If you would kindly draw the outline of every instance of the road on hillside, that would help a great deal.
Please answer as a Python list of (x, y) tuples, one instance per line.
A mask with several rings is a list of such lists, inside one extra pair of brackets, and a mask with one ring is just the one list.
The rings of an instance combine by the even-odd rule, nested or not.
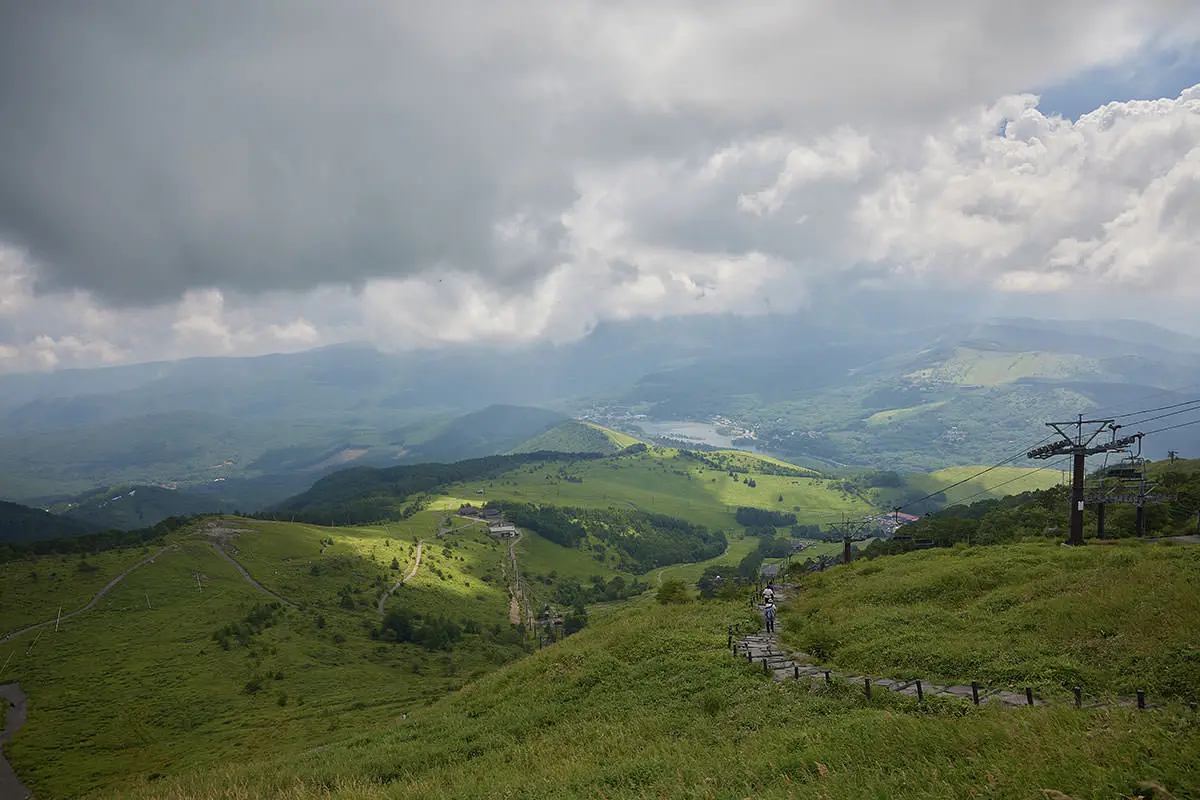
[[(405, 584), (415, 576), (420, 565), (423, 546), (425, 539), (420, 539), (417, 543), (417, 549), (414, 564), (406, 575), (400, 579), (380, 597), (378, 604), (378, 613), (381, 618), (384, 614), (384, 607), (387, 600), (399, 587)], [(440, 537), (448, 533), (452, 533), (475, 524), (474, 520), (452, 528), (448, 528), (449, 522), (448, 517), (443, 516), (440, 521), (438, 532), (434, 538)]]
[[(122, 580), (134, 571), (144, 565), (151, 562), (165, 551), (175, 546), (169, 545), (131, 566), (114, 578), (104, 587), (83, 607), (60, 617), (64, 621), (92, 609), (102, 597)], [(8, 634), (0, 638), (0, 644), (25, 633), (57, 623), (60, 619), (56, 618), (29, 626)]]
[(22, 726), (26, 718), (26, 697), (19, 683), (0, 684), (0, 702), (8, 704), (5, 728), (0, 731), (0, 798), (16, 800), (32, 800), (33, 793), (21, 783), (3, 755), (3, 746)]
[(288, 607), (297, 608), (297, 605), (285, 599), (268, 589), (251, 576), (245, 568), (229, 554), (222, 549), (217, 543), (209, 541), (210, 547), (220, 556), (230, 563), (242, 576), (251, 586), (273, 598)]

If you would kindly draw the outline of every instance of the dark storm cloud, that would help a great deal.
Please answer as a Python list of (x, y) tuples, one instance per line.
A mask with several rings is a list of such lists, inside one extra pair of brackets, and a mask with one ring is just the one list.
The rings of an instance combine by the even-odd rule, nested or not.
[[(442, 265), (489, 271), (498, 280), (514, 280), (539, 271), (556, 248), (555, 214), (572, 198), (568, 177), (539, 163), (538, 150), (546, 131), (510, 77), (524, 57), (493, 38), (489, 49), (475, 50), (472, 38), (435, 24), (406, 4), (300, 2), (127, 2), (11, 3), (0, 27), (0, 218), (0, 236), (28, 249), (42, 268), (43, 288), (84, 287), (118, 303), (164, 300), (191, 286), (220, 285), (255, 291), (405, 274)], [(492, 225), (516, 214), (541, 238), (541, 249), (508, 253), (493, 235)]]
[[(38, 266), (39, 290), (86, 288), (106, 304), (138, 305), (175, 300), (188, 288), (213, 287), (234, 292), (297, 290), (446, 268), (469, 272), (518, 296), (575, 248), (561, 220), (575, 198), (581, 174), (609, 175), (634, 162), (704, 162), (717, 148), (773, 134), (806, 142), (842, 124), (895, 141), (953, 111), (1067, 74), (1135, 46), (1167, 20), (1193, 32), (1198, 18), (1194, 0), (915, 0), (911, 3), (769, 0), (753, 3), (680, 0), (440, 0), (432, 3), (358, 0), (0, 0), (0, 218), (0, 241), (26, 249)], [(849, 247), (850, 229), (832, 217), (828, 197), (841, 191), (836, 175), (768, 214), (744, 212), (735, 197), (687, 184), (631, 191), (625, 229), (665, 249), (732, 254), (765, 251), (786, 260), (829, 257)], [(770, 184), (777, 160), (721, 177), (718, 188), (753, 193)]]

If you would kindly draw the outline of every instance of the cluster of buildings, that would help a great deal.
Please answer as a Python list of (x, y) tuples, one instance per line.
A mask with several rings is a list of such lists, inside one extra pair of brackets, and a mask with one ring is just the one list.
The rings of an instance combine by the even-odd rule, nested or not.
[(459, 516), (484, 522), (487, 526), (489, 535), (503, 539), (514, 538), (520, 535), (517, 527), (504, 519), (503, 513), (499, 509), (473, 506), (469, 504), (463, 504), (457, 511)]

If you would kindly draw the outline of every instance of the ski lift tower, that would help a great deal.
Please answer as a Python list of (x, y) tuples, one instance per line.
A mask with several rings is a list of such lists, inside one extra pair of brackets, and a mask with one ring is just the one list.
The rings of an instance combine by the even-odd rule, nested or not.
[[(1081, 413), (1076, 421), (1045, 423), (1058, 433), (1062, 440), (1028, 451), (1027, 458), (1046, 459), (1064, 455), (1072, 455), (1073, 463), (1069, 537), (1066, 544), (1073, 545), (1084, 545), (1083, 533), (1085, 460), (1088, 455), (1117, 451), (1137, 441), (1136, 435), (1119, 439), (1115, 438), (1117, 428), (1113, 419), (1085, 420)], [(1095, 445), (1095, 440), (1106, 430), (1112, 431), (1112, 441)]]

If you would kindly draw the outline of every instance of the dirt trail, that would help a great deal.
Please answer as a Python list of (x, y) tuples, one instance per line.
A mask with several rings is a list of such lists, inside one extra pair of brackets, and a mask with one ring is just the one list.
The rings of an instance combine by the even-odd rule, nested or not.
[(216, 542), (210, 542), (210, 547), (220, 556), (230, 563), (243, 577), (249, 584), (258, 590), (285, 605), (292, 608), (297, 608), (297, 605), (285, 599), (268, 589), (251, 576), (245, 568), (228, 553), (221, 548)]
[(417, 546), (414, 563), (408, 573), (400, 579), (386, 592), (380, 598), (378, 604), (378, 612), (381, 617), (384, 615), (384, 606), (388, 598), (401, 586), (408, 582), (416, 573), (420, 565), (423, 547), (424, 539), (417, 541)]
[[(143, 559), (127, 569), (114, 578), (104, 587), (83, 607), (62, 616), (60, 620), (64, 621), (92, 609), (102, 597), (122, 580), (135, 570), (152, 561), (167, 550), (175, 546), (170, 545)], [(29, 626), (0, 637), (0, 644), (25, 633), (54, 624), (58, 622), (57, 618)]]
[[(378, 613), (382, 617), (384, 613), (384, 606), (388, 598), (401, 586), (405, 584), (415, 576), (420, 565), (423, 545), (427, 539), (420, 539), (417, 543), (417, 549), (414, 564), (406, 575), (399, 580), (386, 592), (381, 597), (378, 603)], [(448, 517), (443, 516), (439, 524), (438, 533), (433, 538), (438, 538), (448, 533), (452, 533), (475, 524), (475, 521), (468, 522), (453, 528), (448, 527), (450, 523)]]
[(26, 718), (26, 698), (19, 683), (0, 684), (0, 702), (8, 704), (5, 728), (0, 733), (0, 798), (16, 800), (32, 800), (33, 793), (21, 783), (3, 755), (3, 746), (22, 726)]

